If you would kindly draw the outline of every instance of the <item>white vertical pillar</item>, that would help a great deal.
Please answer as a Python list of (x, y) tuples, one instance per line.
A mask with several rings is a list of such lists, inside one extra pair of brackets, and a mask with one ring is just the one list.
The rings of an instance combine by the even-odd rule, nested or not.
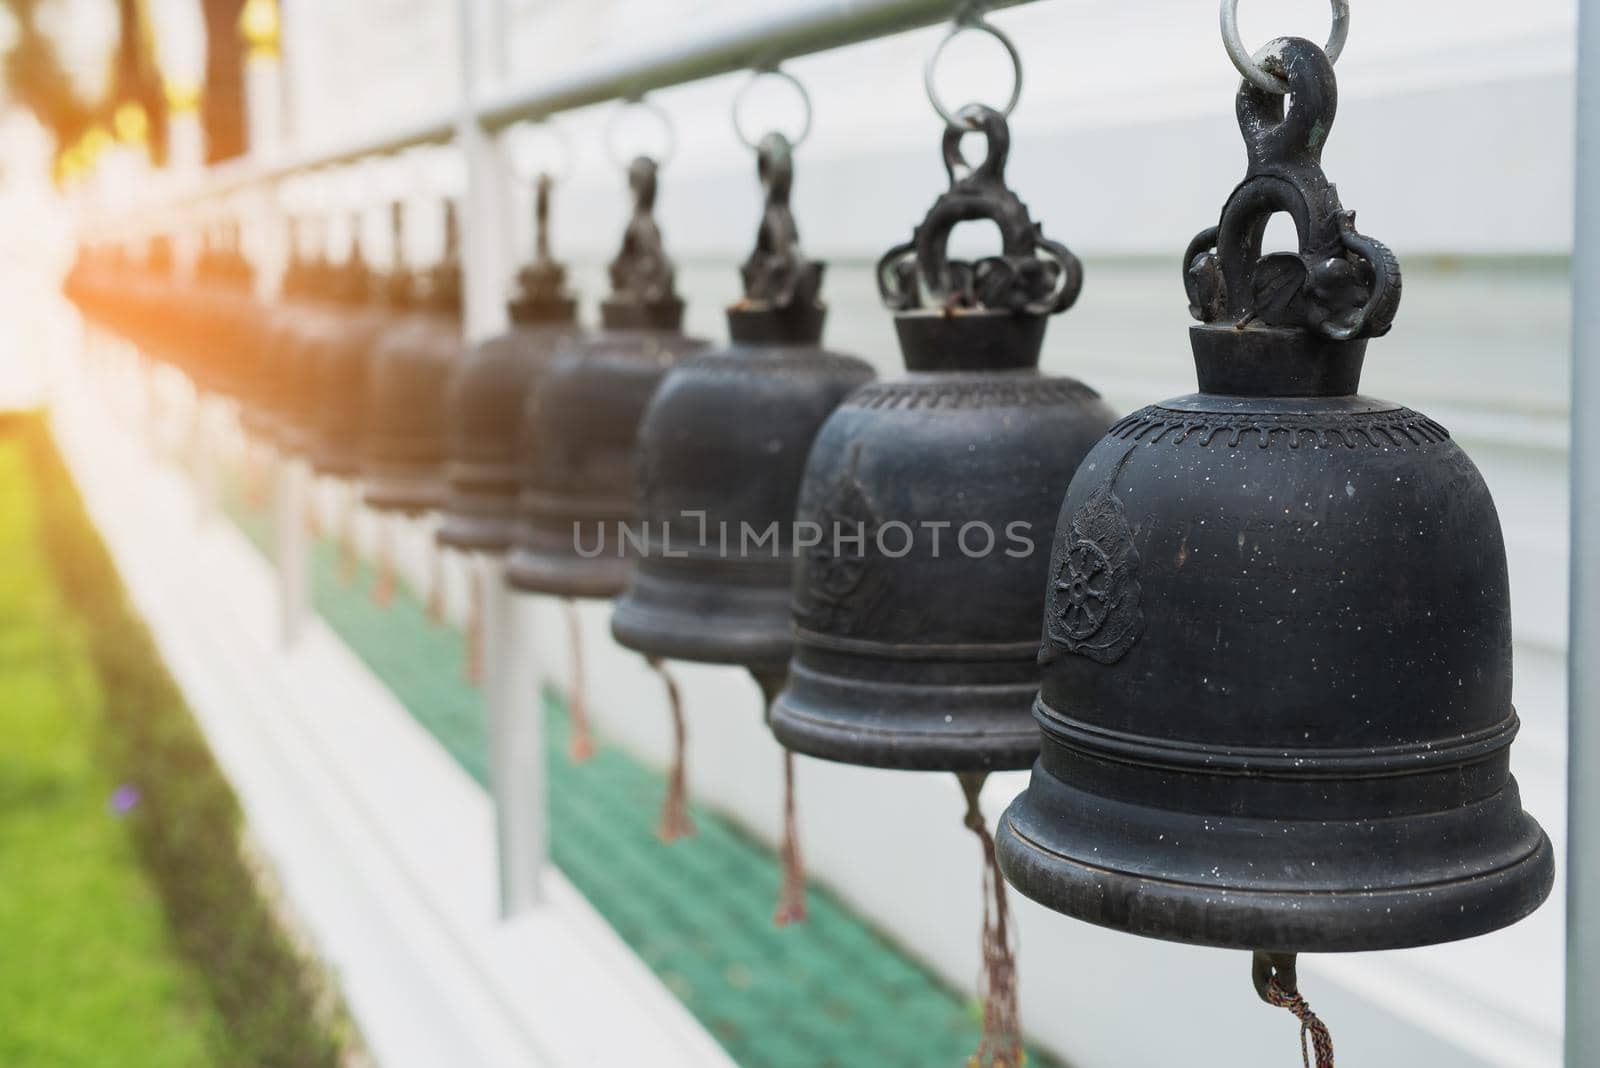
[[(503, 560), (498, 557), (479, 561), (482, 590), (483, 683), (488, 716), (490, 786), (495, 806), (502, 917), (510, 918), (542, 902), (542, 883), (548, 848), (548, 817), (542, 707), (526, 646), (530, 639), (520, 624), (525, 617), (506, 586)], [(481, 92), (479, 61), (484, 43), (480, 38), (482, 4), (492, 0), (457, 0), (461, 90), (455, 142), (464, 159), (468, 185), (462, 213), (466, 342), (482, 341), (506, 329), (505, 284), (511, 263), (509, 162), (476, 118)]]
[(280, 57), (280, 18), (276, 0), (247, 0), (241, 11), (238, 28), (246, 50), (244, 82), (249, 154), (257, 159), (273, 161), (282, 155), (285, 141), (285, 104)]
[(483, 684), (488, 714), (489, 764), (491, 789), (495, 803), (502, 917), (509, 919), (543, 902), (543, 872), (548, 858), (547, 794), (543, 711), (530, 656), (521, 655), (526, 639), (523, 624), (527, 614), (505, 582), (504, 558), (496, 556), (476, 560), (481, 587)]
[(1571, 548), (1569, 661), (1569, 783), (1567, 888), (1568, 926), (1567, 951), (1566, 1068), (1594, 1068), (1600, 1058), (1600, 884), (1600, 778), (1594, 771), (1600, 764), (1600, 426), (1592, 417), (1600, 411), (1600, 222), (1600, 0), (1581, 0), (1579, 29), (1575, 254), (1573, 264), (1574, 349), (1571, 400)]
[(298, 640), (310, 608), (310, 542), (308, 526), (310, 475), (308, 465), (302, 458), (281, 454), (276, 460), (275, 511), (276, 529), (276, 561), (280, 614), (279, 637), (283, 646), (288, 649)]

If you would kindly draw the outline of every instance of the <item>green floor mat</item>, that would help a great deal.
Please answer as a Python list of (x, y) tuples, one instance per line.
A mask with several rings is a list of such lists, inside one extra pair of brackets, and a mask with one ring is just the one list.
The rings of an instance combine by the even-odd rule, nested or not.
[[(579, 766), (567, 759), (568, 716), (557, 695), (546, 695), (553, 860), (571, 882), (740, 1065), (757, 1068), (956, 1068), (966, 1064), (980, 1033), (977, 1003), (958, 995), (824, 889), (810, 888), (808, 922), (780, 930), (771, 921), (782, 872), (776, 855), (713, 810), (690, 806), (698, 835), (668, 846), (654, 836), (665, 777), (602, 738), (596, 758)], [(431, 623), (421, 599), (402, 588), (386, 608), (372, 600), (373, 570), (364, 564), (353, 582), (341, 581), (337, 547), (328, 539), (317, 540), (311, 565), (315, 609), (451, 755), (481, 784), (487, 781), (485, 714), (480, 692), (464, 681), (465, 641), (456, 629)], [(271, 523), (237, 491), (228, 493), (229, 512), (251, 540), (270, 554)], [(1034, 1053), (1027, 1063), (1049, 1067), (1056, 1062)]]

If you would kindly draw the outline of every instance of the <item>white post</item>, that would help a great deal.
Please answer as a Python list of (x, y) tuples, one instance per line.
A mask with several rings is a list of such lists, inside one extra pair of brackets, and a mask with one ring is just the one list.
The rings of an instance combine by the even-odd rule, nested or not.
[(1600, 557), (1600, 429), (1590, 417), (1600, 411), (1600, 285), (1600, 0), (1581, 0), (1578, 67), (1576, 222), (1573, 270), (1574, 345), (1571, 402), (1571, 547), (1569, 661), (1569, 805), (1568, 809), (1566, 1063), (1569, 1068), (1591, 1068), (1600, 1062), (1600, 916), (1600, 779), (1594, 772), (1600, 761)]
[(308, 516), (310, 480), (309, 466), (302, 458), (281, 454), (276, 460), (275, 513), (276, 523), (276, 562), (280, 611), (280, 641), (286, 650), (298, 640), (310, 608), (310, 585)]
[(518, 655), (527, 643), (522, 624), (526, 616), (505, 581), (504, 557), (479, 558), (476, 578), (481, 584), (483, 684), (488, 713), (490, 785), (495, 803), (502, 917), (509, 919), (543, 902), (543, 871), (548, 856), (547, 797), (543, 711), (530, 656)]
[(280, 18), (276, 0), (247, 0), (241, 11), (238, 28), (246, 48), (245, 93), (249, 154), (257, 159), (270, 161), (281, 156), (284, 145), (284, 115), (285, 103), (280, 56)]
[[(481, 584), (483, 682), (488, 718), (490, 786), (496, 813), (501, 914), (508, 919), (541, 903), (548, 846), (548, 817), (542, 707), (529, 657), (520, 655), (530, 639), (519, 624), (524, 617), (505, 583), (503, 558), (480, 559), (476, 578)], [(511, 261), (510, 214), (511, 183), (506, 159), (478, 120), (481, 0), (457, 0), (461, 74), (461, 97), (455, 142), (464, 159), (468, 185), (462, 215), (466, 342), (472, 344), (505, 330), (507, 323), (504, 288)]]

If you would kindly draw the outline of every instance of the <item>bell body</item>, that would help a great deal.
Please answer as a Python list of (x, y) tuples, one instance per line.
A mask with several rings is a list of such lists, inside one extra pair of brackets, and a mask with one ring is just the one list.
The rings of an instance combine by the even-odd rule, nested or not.
[(459, 361), (462, 345), (458, 318), (444, 309), (427, 308), (407, 312), (380, 336), (372, 352), (367, 381), (361, 467), (364, 503), (377, 510), (417, 514), (443, 505), (447, 431), (444, 399), (451, 372)]
[(641, 433), (637, 496), (648, 551), (638, 562), (611, 622), (614, 635), (622, 645), (652, 656), (782, 671), (792, 650), (790, 609), (797, 500), (812, 440), (843, 399), (874, 376), (866, 362), (820, 349), (822, 309), (816, 306), (807, 341), (788, 341), (779, 312), (730, 309), (731, 346), (686, 360), (667, 375), (646, 414)]
[(1147, 408), (1116, 424), (1089, 455), (1068, 489), (1056, 534), (1044, 620), (1045, 679), (1035, 707), (1044, 746), (1029, 787), (1000, 821), (999, 856), (1008, 881), (1043, 904), (1092, 923), (1170, 940), (1226, 947), (1293, 952), (1391, 949), (1463, 938), (1507, 925), (1534, 909), (1552, 886), (1551, 844), (1522, 807), (1507, 763), (1518, 720), (1511, 704), (1511, 634), (1506, 561), (1496, 509), (1478, 470), (1441, 425), (1414, 411), (1356, 393), (1364, 342), (1313, 341), (1296, 332), (1228, 324), (1192, 330), (1202, 392)]
[(705, 342), (680, 333), (681, 302), (654, 308), (609, 300), (603, 307), (603, 330), (591, 338), (567, 340), (528, 396), (523, 537), (507, 560), (507, 580), (515, 589), (564, 597), (611, 598), (623, 592), (636, 550), (637, 516), (633, 487), (636, 445), (642, 417), (662, 379), (681, 359), (705, 347)]
[(828, 419), (812, 448), (798, 509), (799, 522), (820, 531), (819, 543), (799, 556), (792, 579), (795, 644), (789, 682), (772, 707), (769, 723), (780, 742), (799, 753), (853, 764), (914, 770), (977, 771), (1027, 767), (1038, 752), (1038, 733), (1027, 711), (1038, 684), (1037, 621), (1060, 487), (1114, 418), (1096, 392), (1072, 379), (1042, 375), (1036, 366), (1046, 320), (987, 310), (949, 313), (932, 310), (903, 313), (895, 318), (910, 375), (861, 387)]
[(394, 320), (393, 314), (380, 306), (365, 304), (343, 305), (334, 312), (332, 329), (318, 336), (312, 346), (310, 361), (311, 398), (307, 453), (316, 474), (345, 479), (356, 479), (360, 474), (367, 413), (367, 389), (372, 352)]
[(254, 430), (285, 454), (306, 455), (314, 442), (316, 367), (320, 352), (339, 326), (337, 310), (326, 301), (302, 295), (282, 307), (273, 318), (257, 356), (255, 375), (257, 382), (253, 404), (246, 409), (246, 430)]
[(441, 544), (466, 551), (504, 552), (516, 543), (524, 527), (521, 499), (527, 466), (521, 454), (528, 397), (541, 373), (548, 367), (561, 343), (576, 333), (576, 324), (569, 320), (516, 324), (510, 331), (474, 347), (452, 373), (446, 399), (446, 417), (449, 429), (446, 498), (438, 539)]

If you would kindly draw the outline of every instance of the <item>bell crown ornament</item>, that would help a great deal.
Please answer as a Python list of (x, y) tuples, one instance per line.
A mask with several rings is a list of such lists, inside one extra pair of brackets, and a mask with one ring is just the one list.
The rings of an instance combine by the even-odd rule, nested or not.
[[(956, 115), (959, 126), (947, 126), (941, 148), (951, 188), (939, 197), (909, 241), (888, 251), (877, 264), (878, 287), (885, 306), (892, 310), (908, 371), (998, 370), (1038, 366), (1047, 317), (1070, 309), (1082, 291), (1082, 263), (1063, 245), (1046, 237), (1019, 197), (1006, 185), (1005, 170), (1010, 150), (1010, 129), (1003, 114), (982, 105), (969, 105)], [(972, 262), (951, 259), (947, 247), (955, 226), (979, 219), (995, 223), (1002, 245), (1000, 253)], [(961, 155), (962, 138), (976, 130), (986, 139), (986, 157), (974, 167)]]
[(675, 266), (666, 253), (654, 210), (658, 187), (658, 164), (648, 156), (638, 156), (630, 163), (625, 173), (634, 206), (618, 252), (607, 268), (613, 292), (602, 302), (602, 324), (607, 330), (630, 329), (677, 330), (681, 325), (684, 303), (675, 291)]
[[(852, 763), (909, 769), (972, 772), (1028, 766), (1039, 747), (1027, 706), (1038, 684), (1037, 627), (1047, 555), (1043, 545), (1059, 505), (1059, 488), (1114, 417), (1095, 392), (1075, 380), (1041, 375), (1037, 368), (1047, 319), (1072, 305), (1083, 283), (1080, 263), (1064, 246), (1046, 237), (1004, 179), (1010, 132), (1001, 112), (970, 104), (943, 136), (943, 157), (951, 182), (907, 242), (890, 250), (877, 265), (881, 295), (893, 315), (908, 375), (859, 387), (829, 418), (813, 446), (800, 495), (798, 519), (824, 533), (797, 561), (793, 582), (795, 648), (788, 685), (773, 705), (770, 723), (782, 744), (809, 755)], [(992, 220), (1001, 231), (1001, 253), (973, 262), (951, 259), (947, 243), (956, 225), (969, 220)], [(974, 130), (985, 137), (987, 154), (976, 168), (961, 158), (961, 137)]]
[[(1191, 243), (1183, 264), (1200, 392), (1144, 408), (1114, 425), (1072, 478), (1056, 528), (1043, 623), (1044, 680), (1034, 707), (1043, 747), (1028, 788), (1002, 817), (997, 848), (1008, 881), (1048, 907), (1096, 924), (1166, 940), (1279, 953), (1394, 949), (1470, 937), (1517, 921), (1544, 901), (1553, 880), (1550, 841), (1522, 808), (1508, 756), (1519, 723), (1511, 701), (1511, 632), (1505, 551), (1495, 506), (1481, 475), (1444, 427), (1412, 409), (1357, 393), (1367, 340), (1388, 332), (1400, 301), (1400, 271), (1390, 251), (1358, 231), (1318, 162), (1338, 103), (1331, 62), (1315, 43), (1290, 37), (1269, 45), (1265, 67), (1287, 79), (1294, 105), (1245, 81), (1237, 110), (1250, 165), (1215, 226)], [(1295, 220), (1299, 248), (1263, 256), (1266, 222), (1280, 211)]]
[[(731, 344), (687, 359), (665, 377), (650, 404), (641, 428), (634, 490), (648, 545), (613, 616), (613, 633), (622, 644), (651, 656), (748, 666), (767, 678), (781, 677), (791, 652), (790, 595), (796, 502), (810, 446), (827, 417), (847, 395), (874, 376), (868, 363), (818, 347), (826, 311), (819, 294), (825, 265), (804, 255), (789, 201), (794, 173), (793, 144), (776, 132), (757, 144), (757, 172), (766, 196), (754, 248), (740, 269), (744, 296), (726, 310)], [(745, 531), (773, 532), (771, 540), (750, 548)]]
[(523, 324), (550, 323), (570, 323), (576, 320), (577, 298), (568, 290), (568, 269), (553, 256), (550, 243), (550, 204), (554, 181), (549, 174), (540, 174), (535, 182), (535, 250), (533, 260), (518, 272), (516, 291), (507, 306), (512, 323)]

